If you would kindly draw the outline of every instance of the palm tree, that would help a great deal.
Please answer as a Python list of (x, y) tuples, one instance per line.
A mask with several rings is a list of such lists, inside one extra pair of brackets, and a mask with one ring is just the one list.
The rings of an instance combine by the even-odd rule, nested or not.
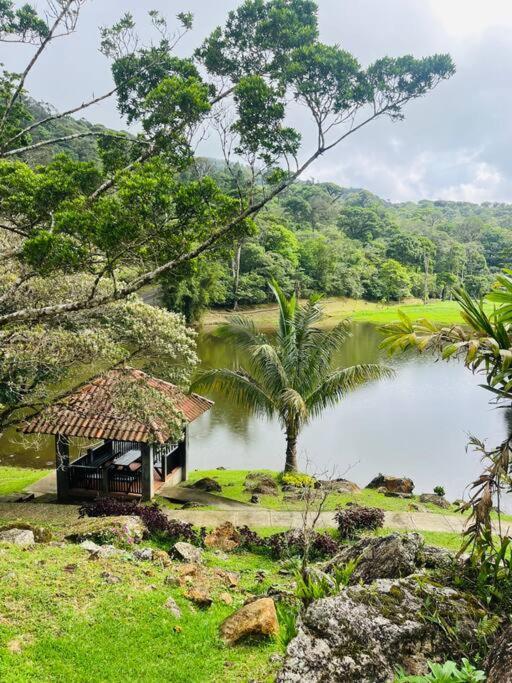
[(346, 368), (332, 366), (334, 355), (342, 346), (350, 334), (348, 321), (343, 321), (328, 332), (314, 326), (323, 318), (323, 311), (316, 298), (304, 306), (298, 304), (295, 295), (288, 299), (274, 281), (271, 286), (279, 307), (278, 331), (276, 336), (258, 332), (252, 320), (242, 315), (233, 316), (228, 323), (220, 328), (220, 334), (232, 343), (236, 349), (241, 351), (244, 359), (238, 368), (232, 369), (213, 369), (200, 372), (193, 384), (193, 389), (220, 391), (230, 400), (258, 415), (277, 416), (286, 434), (286, 452), (285, 471), (297, 471), (297, 440), (301, 429), (310, 419), (318, 415), (327, 407), (335, 404), (349, 392), (370, 381), (389, 377), (393, 374), (389, 368), (374, 364), (358, 365)]

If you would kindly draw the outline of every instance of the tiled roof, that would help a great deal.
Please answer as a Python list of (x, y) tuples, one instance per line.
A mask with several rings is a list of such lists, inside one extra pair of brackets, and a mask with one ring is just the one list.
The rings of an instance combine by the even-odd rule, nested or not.
[(167, 443), (170, 436), (164, 425), (155, 419), (150, 427), (130, 416), (123, 417), (112, 406), (112, 397), (117, 387), (121, 386), (121, 382), (133, 380), (160, 392), (166, 397), (172, 399), (188, 423), (192, 422), (212, 407), (213, 402), (196, 394), (186, 395), (176, 386), (135, 369), (128, 368), (120, 370), (113, 370), (94, 379), (60, 401), (46, 408), (24, 424), (21, 430), (25, 433), (56, 434), (71, 437), (82, 437), (106, 440)]

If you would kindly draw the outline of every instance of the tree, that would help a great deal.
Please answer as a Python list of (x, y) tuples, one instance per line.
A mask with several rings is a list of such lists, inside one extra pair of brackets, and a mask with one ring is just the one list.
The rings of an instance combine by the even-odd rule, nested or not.
[(245, 360), (235, 369), (215, 369), (202, 371), (193, 383), (193, 389), (220, 391), (228, 398), (254, 413), (271, 417), (277, 416), (286, 434), (286, 450), (285, 471), (297, 471), (297, 439), (302, 428), (311, 418), (317, 416), (327, 407), (335, 404), (349, 392), (366, 383), (391, 376), (392, 372), (389, 368), (370, 364), (343, 368), (332, 365), (335, 355), (349, 336), (349, 325), (346, 320), (329, 331), (324, 331), (315, 326), (324, 315), (318, 301), (312, 300), (305, 306), (298, 305), (295, 295), (288, 299), (277, 284), (273, 283), (271, 287), (279, 306), (278, 330), (276, 338), (257, 331), (252, 320), (242, 316), (235, 317), (221, 329), (221, 334), (243, 354)]
[[(180, 14), (178, 31), (170, 33), (164, 18), (152, 11), (151, 19), (162, 39), (149, 47), (138, 47), (133, 19), (128, 13), (116, 25), (102, 31), (101, 52), (111, 60), (115, 88), (64, 113), (76, 113), (107, 97), (116, 97), (119, 111), (128, 124), (138, 124), (141, 133), (134, 137), (100, 129), (64, 137), (97, 137), (108, 150), (103, 169), (89, 169), (89, 183), (71, 188), (64, 166), (32, 172), (18, 158), (57, 141), (50, 139), (32, 143), (31, 136), (44, 121), (30, 121), (23, 101), (25, 84), (42, 55), (59, 36), (73, 32), (85, 0), (52, 1), (47, 21), (26, 5), (22, 17), (7, 0), (0, 7), (0, 39), (35, 44), (35, 52), (20, 76), (3, 70), (1, 79), (0, 134), (2, 229), (14, 242), (7, 254), (48, 275), (69, 268), (88, 270), (97, 281), (116, 282), (107, 293), (95, 285), (82, 298), (40, 307), (29, 306), (0, 314), (0, 327), (22, 321), (33, 322), (122, 300), (214, 247), (250, 230), (250, 219), (305, 172), (312, 163), (377, 118), (403, 119), (403, 107), (411, 100), (421, 97), (455, 72), (450, 56), (382, 58), (364, 70), (350, 53), (318, 41), (317, 5), (309, 0), (247, 0), (230, 13), (225, 28), (217, 28), (189, 58), (178, 58), (173, 51), (177, 41), (193, 26), (191, 14)], [(208, 175), (185, 182), (178, 175), (193, 165), (193, 145), (205, 129), (219, 132), (228, 168), (233, 166), (232, 152), (249, 165), (249, 177), (237, 183), (238, 196), (226, 195)], [(300, 132), (284, 124), (290, 100), (306, 107), (316, 131), (316, 146), (307, 152), (302, 148)], [(39, 180), (48, 181), (49, 206)], [(50, 114), (45, 121), (59, 119), (65, 114)], [(70, 190), (61, 193), (54, 191), (62, 185)]]

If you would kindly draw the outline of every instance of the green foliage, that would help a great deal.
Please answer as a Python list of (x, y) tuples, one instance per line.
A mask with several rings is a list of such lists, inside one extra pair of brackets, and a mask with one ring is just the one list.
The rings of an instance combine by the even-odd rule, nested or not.
[(296, 624), (299, 613), (298, 606), (281, 601), (276, 604), (276, 609), (279, 625), (279, 633), (277, 637), (277, 640), (283, 652), (294, 637), (297, 635), (297, 626)]
[(478, 683), (486, 680), (485, 673), (472, 665), (467, 659), (463, 659), (460, 667), (456, 662), (450, 661), (440, 664), (429, 662), (430, 673), (424, 676), (408, 676), (401, 669), (395, 679), (395, 683)]
[(444, 487), (439, 485), (434, 487), (433, 492), (437, 495), (443, 497), (445, 496), (445, 491)]
[(338, 594), (340, 590), (348, 585), (353, 574), (357, 566), (357, 560), (347, 562), (346, 565), (337, 567), (333, 574), (326, 574), (313, 568), (308, 568), (295, 574), (295, 581), (296, 585), (295, 594), (306, 606), (315, 601), (323, 598)]

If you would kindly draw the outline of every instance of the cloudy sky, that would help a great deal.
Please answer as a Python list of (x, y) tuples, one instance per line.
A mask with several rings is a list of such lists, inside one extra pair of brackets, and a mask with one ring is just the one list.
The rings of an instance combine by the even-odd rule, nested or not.
[[(512, 0), (384, 0), (318, 0), (321, 38), (324, 42), (335, 43), (352, 52), (364, 65), (384, 55), (412, 54), (419, 57), (436, 52), (450, 52), (457, 66), (457, 74), (428, 96), (409, 105), (404, 122), (379, 121), (355, 135), (308, 170), (308, 178), (334, 181), (346, 186), (364, 187), (387, 199), (401, 201), (425, 198), (473, 201), (512, 201)], [(131, 11), (144, 26), (147, 9), (158, 9), (170, 19), (180, 11), (193, 11), (196, 26), (180, 46), (180, 52), (190, 51), (217, 25), (223, 23), (227, 11), (239, 4), (237, 0), (88, 0), (76, 35), (54, 43), (29, 80), (28, 87), (34, 97), (51, 103), (59, 109), (68, 108), (94, 93), (101, 94), (111, 83), (107, 62), (98, 52), (98, 26), (112, 24), (124, 11)], [(115, 127), (121, 126), (113, 101), (89, 110), (87, 116), (91, 120)], [(3, 45), (0, 59), (12, 70), (20, 68), (31, 50), (24, 47)], [(205, 153), (215, 154), (215, 142), (211, 140), (206, 143)]]

